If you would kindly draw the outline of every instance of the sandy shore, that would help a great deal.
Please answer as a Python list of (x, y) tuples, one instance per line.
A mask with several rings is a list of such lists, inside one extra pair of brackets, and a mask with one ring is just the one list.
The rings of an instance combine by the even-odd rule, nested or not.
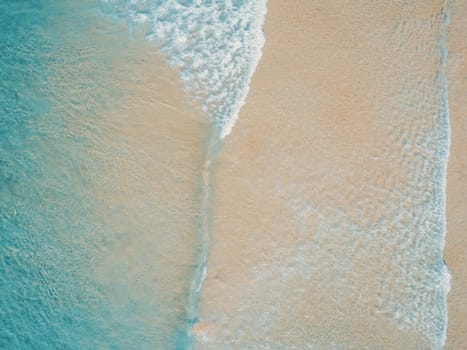
[[(294, 2), (293, 6), (280, 1), (269, 0), (265, 30), (267, 38), (263, 57), (254, 76), (248, 100), (232, 133), (225, 142), (215, 170), (215, 199), (213, 205), (212, 242), (207, 276), (201, 300), (201, 321), (195, 328), (201, 348), (258, 348), (314, 348), (424, 348), (437, 345), (438, 339), (426, 326), (440, 327), (436, 313), (432, 325), (424, 304), (414, 307), (406, 297), (417, 293), (405, 279), (417, 280), (417, 262), (412, 261), (412, 241), (422, 245), (429, 256), (432, 243), (418, 240), (427, 233), (413, 220), (417, 194), (414, 184), (432, 176), (428, 167), (413, 170), (412, 164), (431, 160), (406, 150), (406, 144), (411, 141), (412, 133), (430, 129), (422, 112), (415, 111), (410, 107), (419, 102), (430, 109), (436, 98), (431, 79), (423, 81), (418, 77), (435, 77), (439, 68), (439, 55), (433, 54), (437, 46), (443, 1), (407, 5), (394, 4), (328, 2), (316, 4), (303, 0)], [(415, 117), (420, 113), (420, 125), (406, 130), (406, 116)], [(462, 334), (453, 314), (450, 334)], [(460, 246), (454, 244), (457, 254), (458, 271), (462, 265)], [(458, 275), (451, 262), (454, 284)], [(456, 151), (455, 135), (453, 131), (453, 156)], [(423, 223), (432, 219), (428, 216), (420, 218)], [(432, 27), (422, 26), (429, 21), (434, 23)], [(393, 256), (401, 260), (395, 265)]]
[(466, 112), (467, 100), (466, 96), (467, 86), (467, 63), (466, 59), (467, 43), (465, 34), (467, 30), (467, 23), (465, 19), (467, 14), (467, 3), (460, 1), (454, 1), (452, 8), (452, 15), (448, 42), (449, 46), (448, 67), (450, 113), (451, 121), (451, 142), (450, 157), (448, 165), (447, 192), (447, 235), (445, 251), (445, 257), (452, 275), (451, 286), (452, 288), (448, 298), (449, 321), (448, 326), (447, 349), (458, 349), (465, 348), (467, 343), (467, 256), (465, 252), (467, 245), (466, 235), (467, 231), (467, 209), (466, 204), (467, 182), (467, 121)]

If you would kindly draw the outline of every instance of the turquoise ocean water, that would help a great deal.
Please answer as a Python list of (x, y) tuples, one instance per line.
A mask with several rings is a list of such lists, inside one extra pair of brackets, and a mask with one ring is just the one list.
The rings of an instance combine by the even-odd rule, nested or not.
[(0, 272), (0, 349), (157, 349), (186, 348), (188, 325), (187, 302), (198, 247), (196, 234), (199, 221), (199, 169), (201, 165), (202, 143), (206, 123), (183, 113), (183, 102), (177, 100), (176, 112), (171, 112), (161, 85), (177, 90), (164, 74), (166, 67), (150, 67), (163, 61), (152, 62), (153, 47), (130, 36), (126, 26), (113, 25), (101, 15), (97, 1), (0, 1), (0, 8)]

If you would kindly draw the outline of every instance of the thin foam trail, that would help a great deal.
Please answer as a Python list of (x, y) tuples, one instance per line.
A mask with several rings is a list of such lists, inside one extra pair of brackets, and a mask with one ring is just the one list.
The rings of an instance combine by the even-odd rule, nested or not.
[[(440, 72), (439, 83), (441, 92), (442, 102), (444, 111), (446, 127), (446, 141), (444, 163), (442, 167), (442, 174), (441, 185), (442, 189), (440, 206), (444, 220), (442, 229), (443, 237), (441, 249), (444, 251), (447, 231), (447, 225), (446, 214), (447, 210), (446, 201), (447, 185), (448, 165), (451, 142), (451, 131), (449, 107), (449, 88), (447, 76), (446, 67), (448, 56), (448, 45), (447, 40), (448, 32), (451, 20), (451, 0), (446, 0), (443, 6), (442, 28), (440, 36)], [(444, 305), (445, 321), (444, 329), (440, 338), (439, 347), (442, 348), (446, 344), (447, 330), (449, 319), (448, 315), (447, 296), (451, 289), (450, 282), (451, 277), (447, 269), (446, 274)]]
[(193, 327), (197, 322), (199, 298), (207, 272), (208, 259), (211, 237), (210, 227), (212, 192), (212, 168), (220, 145), (220, 141), (217, 135), (213, 133), (210, 135), (206, 150), (206, 154), (202, 168), (201, 199), (201, 214), (199, 230), (200, 244), (200, 250), (199, 259), (196, 265), (188, 298), (187, 307), (188, 320), (187, 337), (188, 341), (187, 344), (189, 349), (192, 349), (195, 339), (193, 333)]

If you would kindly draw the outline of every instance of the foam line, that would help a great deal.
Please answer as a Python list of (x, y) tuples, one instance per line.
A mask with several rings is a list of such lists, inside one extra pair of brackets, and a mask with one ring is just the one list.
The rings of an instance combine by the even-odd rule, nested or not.
[[(446, 131), (446, 139), (444, 157), (444, 162), (442, 166), (441, 183), (440, 185), (441, 189), (440, 209), (442, 212), (443, 217), (442, 232), (443, 238), (441, 244), (441, 250), (444, 250), (447, 229), (446, 212), (447, 171), (448, 167), (449, 153), (451, 142), (450, 116), (449, 109), (449, 96), (448, 81), (446, 71), (446, 65), (448, 57), (448, 47), (447, 38), (451, 17), (451, 12), (450, 8), (451, 2), (450, 0), (446, 0), (443, 7), (442, 18), (440, 38), (439, 42), (440, 58), (440, 67), (439, 86), (441, 93), (442, 104), (441, 108), (445, 117)], [(448, 319), (448, 313), (447, 296), (451, 288), (450, 283), (451, 276), (446, 266), (443, 283), (444, 289), (444, 298), (443, 303), (445, 323), (440, 336), (438, 345), (440, 349), (444, 346), (446, 342)]]
[(210, 1), (194, 0), (102, 0), (101, 8), (104, 13), (115, 15), (126, 20), (132, 31), (144, 30), (147, 40), (155, 44), (161, 53), (165, 54), (170, 65), (180, 69), (181, 78), (189, 95), (199, 102), (210, 118), (220, 139), (229, 135), (248, 94), (251, 78), (261, 57), (265, 39), (262, 29), (266, 13), (266, 0), (216, 0)]

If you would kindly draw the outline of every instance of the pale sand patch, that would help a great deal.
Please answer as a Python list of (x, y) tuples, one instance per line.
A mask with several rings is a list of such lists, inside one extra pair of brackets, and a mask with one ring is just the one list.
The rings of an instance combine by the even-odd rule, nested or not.
[[(402, 254), (402, 260), (411, 258), (396, 249), (400, 246), (409, 247), (419, 243), (417, 227), (413, 221), (414, 205), (409, 199), (418, 189), (413, 183), (431, 172), (428, 165), (419, 173), (410, 165), (421, 159), (405, 150), (406, 142), (416, 133), (431, 128), (423, 114), (436, 108), (433, 84), (439, 65), (439, 56), (436, 51), (443, 1), (422, 2), (407, 4), (403, 2), (313, 2), (302, 0), (291, 3), (269, 0), (265, 27), (266, 41), (263, 57), (254, 76), (248, 100), (232, 133), (225, 141), (215, 172), (212, 237), (207, 276), (201, 299), (201, 320), (209, 323), (209, 327), (202, 327), (199, 348), (277, 349), (334, 348), (426, 348), (425, 330), (417, 327), (423, 323), (415, 307), (413, 315), (404, 314), (405, 310), (387, 309), (386, 304), (394, 305), (401, 296), (398, 287), (407, 285), (395, 267), (392, 251)], [(407, 108), (413, 116), (420, 112), (420, 122), (405, 130)], [(402, 235), (400, 241), (394, 240), (391, 233)], [(405, 268), (418, 265), (406, 260)], [(417, 112), (416, 103), (420, 103), (423, 111)], [(399, 219), (393, 221), (389, 215), (397, 215)]]
[(452, 8), (452, 15), (448, 40), (449, 49), (448, 62), (449, 96), (451, 127), (451, 141), (450, 156), (448, 166), (447, 191), (447, 233), (445, 251), (445, 256), (452, 276), (451, 285), (452, 289), (448, 296), (448, 314), (449, 318), (447, 342), (446, 349), (462, 349), (467, 347), (467, 256), (466, 252), (467, 246), (467, 187), (467, 42), (466, 38), (467, 28), (467, 3), (463, 1), (454, 1)]

